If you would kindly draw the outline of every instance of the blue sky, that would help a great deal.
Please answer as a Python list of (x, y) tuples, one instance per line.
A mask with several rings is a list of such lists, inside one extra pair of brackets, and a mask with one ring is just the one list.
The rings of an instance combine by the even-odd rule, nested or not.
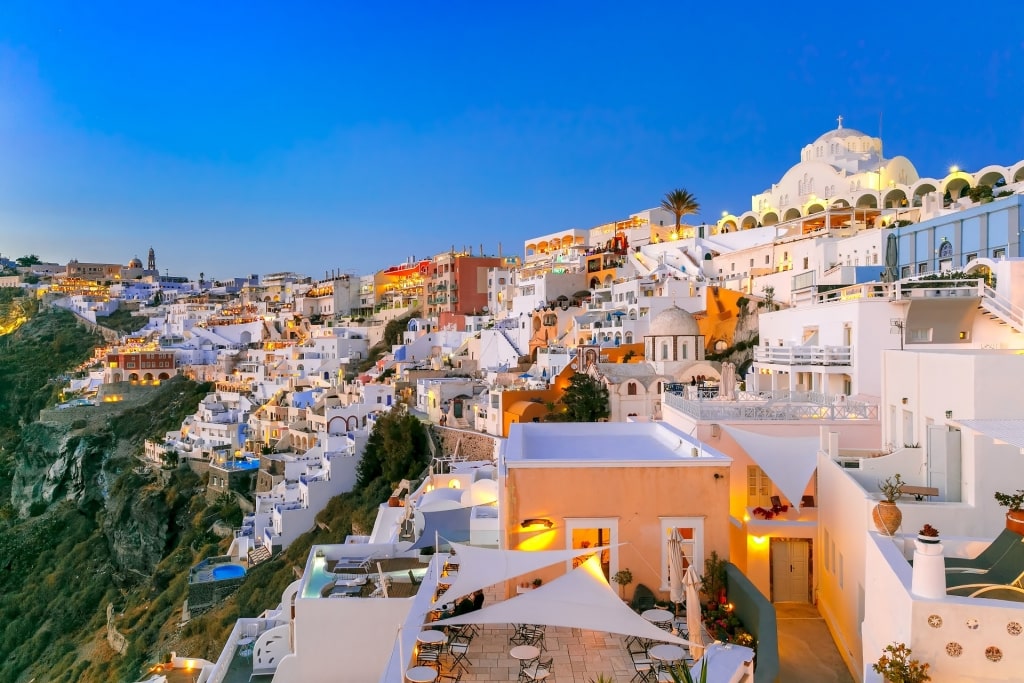
[(38, 254), (48, 260), (126, 261), (155, 247), (160, 268), (191, 277), (294, 270), (321, 277), (326, 269), (363, 272), (462, 245), (521, 254), (523, 239), (559, 229), (597, 225), (655, 205), (667, 190), (683, 186), (697, 195), (708, 222), (725, 210), (740, 212), (799, 158), (799, 149), (844, 118), (843, 124), (877, 136), (881, 113), (886, 156), (907, 155), (922, 175), (940, 175), (953, 163), (969, 169), (1024, 158), (1024, 34), (1006, 12), (861, 12), (819, 4), (811, 13), (788, 8), (789, 3), (728, 4), (656, 3), (387, 3), (371, 8), (328, 3), (46, 3), (13, 1), (0, 5), (0, 255)]

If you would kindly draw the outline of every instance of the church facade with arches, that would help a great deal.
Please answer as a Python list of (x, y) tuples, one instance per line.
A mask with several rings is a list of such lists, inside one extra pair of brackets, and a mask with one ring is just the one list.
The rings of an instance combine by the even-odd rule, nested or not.
[(857, 130), (843, 127), (843, 117), (839, 116), (837, 128), (826, 132), (801, 150), (799, 163), (790, 168), (776, 184), (751, 197), (751, 209), (738, 215), (727, 213), (718, 220), (718, 232), (731, 232), (769, 226), (810, 216), (830, 210), (859, 209), (866, 211), (925, 207), (929, 195), (938, 194), (940, 207), (946, 197), (953, 201), (965, 196), (970, 188), (982, 185), (1000, 187), (1024, 181), (1024, 160), (1008, 166), (990, 165), (971, 173), (953, 166), (944, 178), (920, 177), (912, 162), (902, 155), (888, 159), (884, 156), (882, 140)]

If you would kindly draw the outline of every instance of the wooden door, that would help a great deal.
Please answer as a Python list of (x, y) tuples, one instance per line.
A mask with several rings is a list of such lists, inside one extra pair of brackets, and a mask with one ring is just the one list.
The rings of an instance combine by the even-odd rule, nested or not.
[(809, 566), (809, 544), (807, 540), (791, 539), (773, 539), (771, 545), (772, 563), (772, 588), (773, 602), (809, 602), (808, 580)]

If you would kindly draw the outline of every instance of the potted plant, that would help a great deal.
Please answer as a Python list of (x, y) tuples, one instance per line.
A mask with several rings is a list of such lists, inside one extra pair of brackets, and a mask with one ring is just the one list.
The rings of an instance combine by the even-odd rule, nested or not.
[(619, 585), (620, 598), (624, 599), (624, 591), (626, 586), (633, 582), (633, 576), (629, 568), (624, 568), (615, 573), (612, 578), (612, 581)]
[(540, 587), (542, 584), (542, 579), (538, 577), (533, 579), (532, 584), (534, 588)]
[(918, 540), (923, 543), (928, 544), (939, 544), (939, 530), (933, 527), (929, 524), (925, 524), (923, 528), (918, 531)]
[(1006, 528), (1017, 533), (1024, 535), (1024, 513), (1021, 509), (1024, 505), (1024, 489), (1018, 489), (1016, 493), (1010, 494), (998, 492), (995, 493), (995, 500), (1002, 506), (1007, 507), (1006, 520)]
[(883, 498), (874, 508), (872, 512), (872, 519), (878, 531), (890, 536), (894, 535), (902, 523), (902, 514), (895, 502), (902, 496), (902, 487), (904, 483), (899, 472), (892, 477), (888, 477), (879, 483), (878, 487), (882, 494)]
[(894, 643), (886, 646), (884, 651), (876, 663), (872, 665), (873, 670), (880, 675), (889, 683), (924, 683), (931, 680), (928, 670), (930, 665), (919, 660), (911, 658), (912, 650), (903, 643)]

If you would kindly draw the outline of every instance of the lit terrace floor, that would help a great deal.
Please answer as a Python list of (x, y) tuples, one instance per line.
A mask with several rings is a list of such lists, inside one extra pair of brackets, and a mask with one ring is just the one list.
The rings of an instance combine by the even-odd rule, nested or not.
[[(586, 630), (548, 627), (545, 634), (546, 651), (541, 654), (542, 659), (553, 658), (552, 675), (548, 680), (557, 683), (588, 683), (602, 673), (620, 683), (628, 682), (635, 673), (622, 636)], [(468, 655), (472, 664), (462, 678), (464, 682), (508, 682), (517, 680), (520, 664), (509, 655), (512, 628), (508, 625), (482, 626), (479, 635), (473, 639)], [(451, 658), (445, 657), (446, 664)]]

